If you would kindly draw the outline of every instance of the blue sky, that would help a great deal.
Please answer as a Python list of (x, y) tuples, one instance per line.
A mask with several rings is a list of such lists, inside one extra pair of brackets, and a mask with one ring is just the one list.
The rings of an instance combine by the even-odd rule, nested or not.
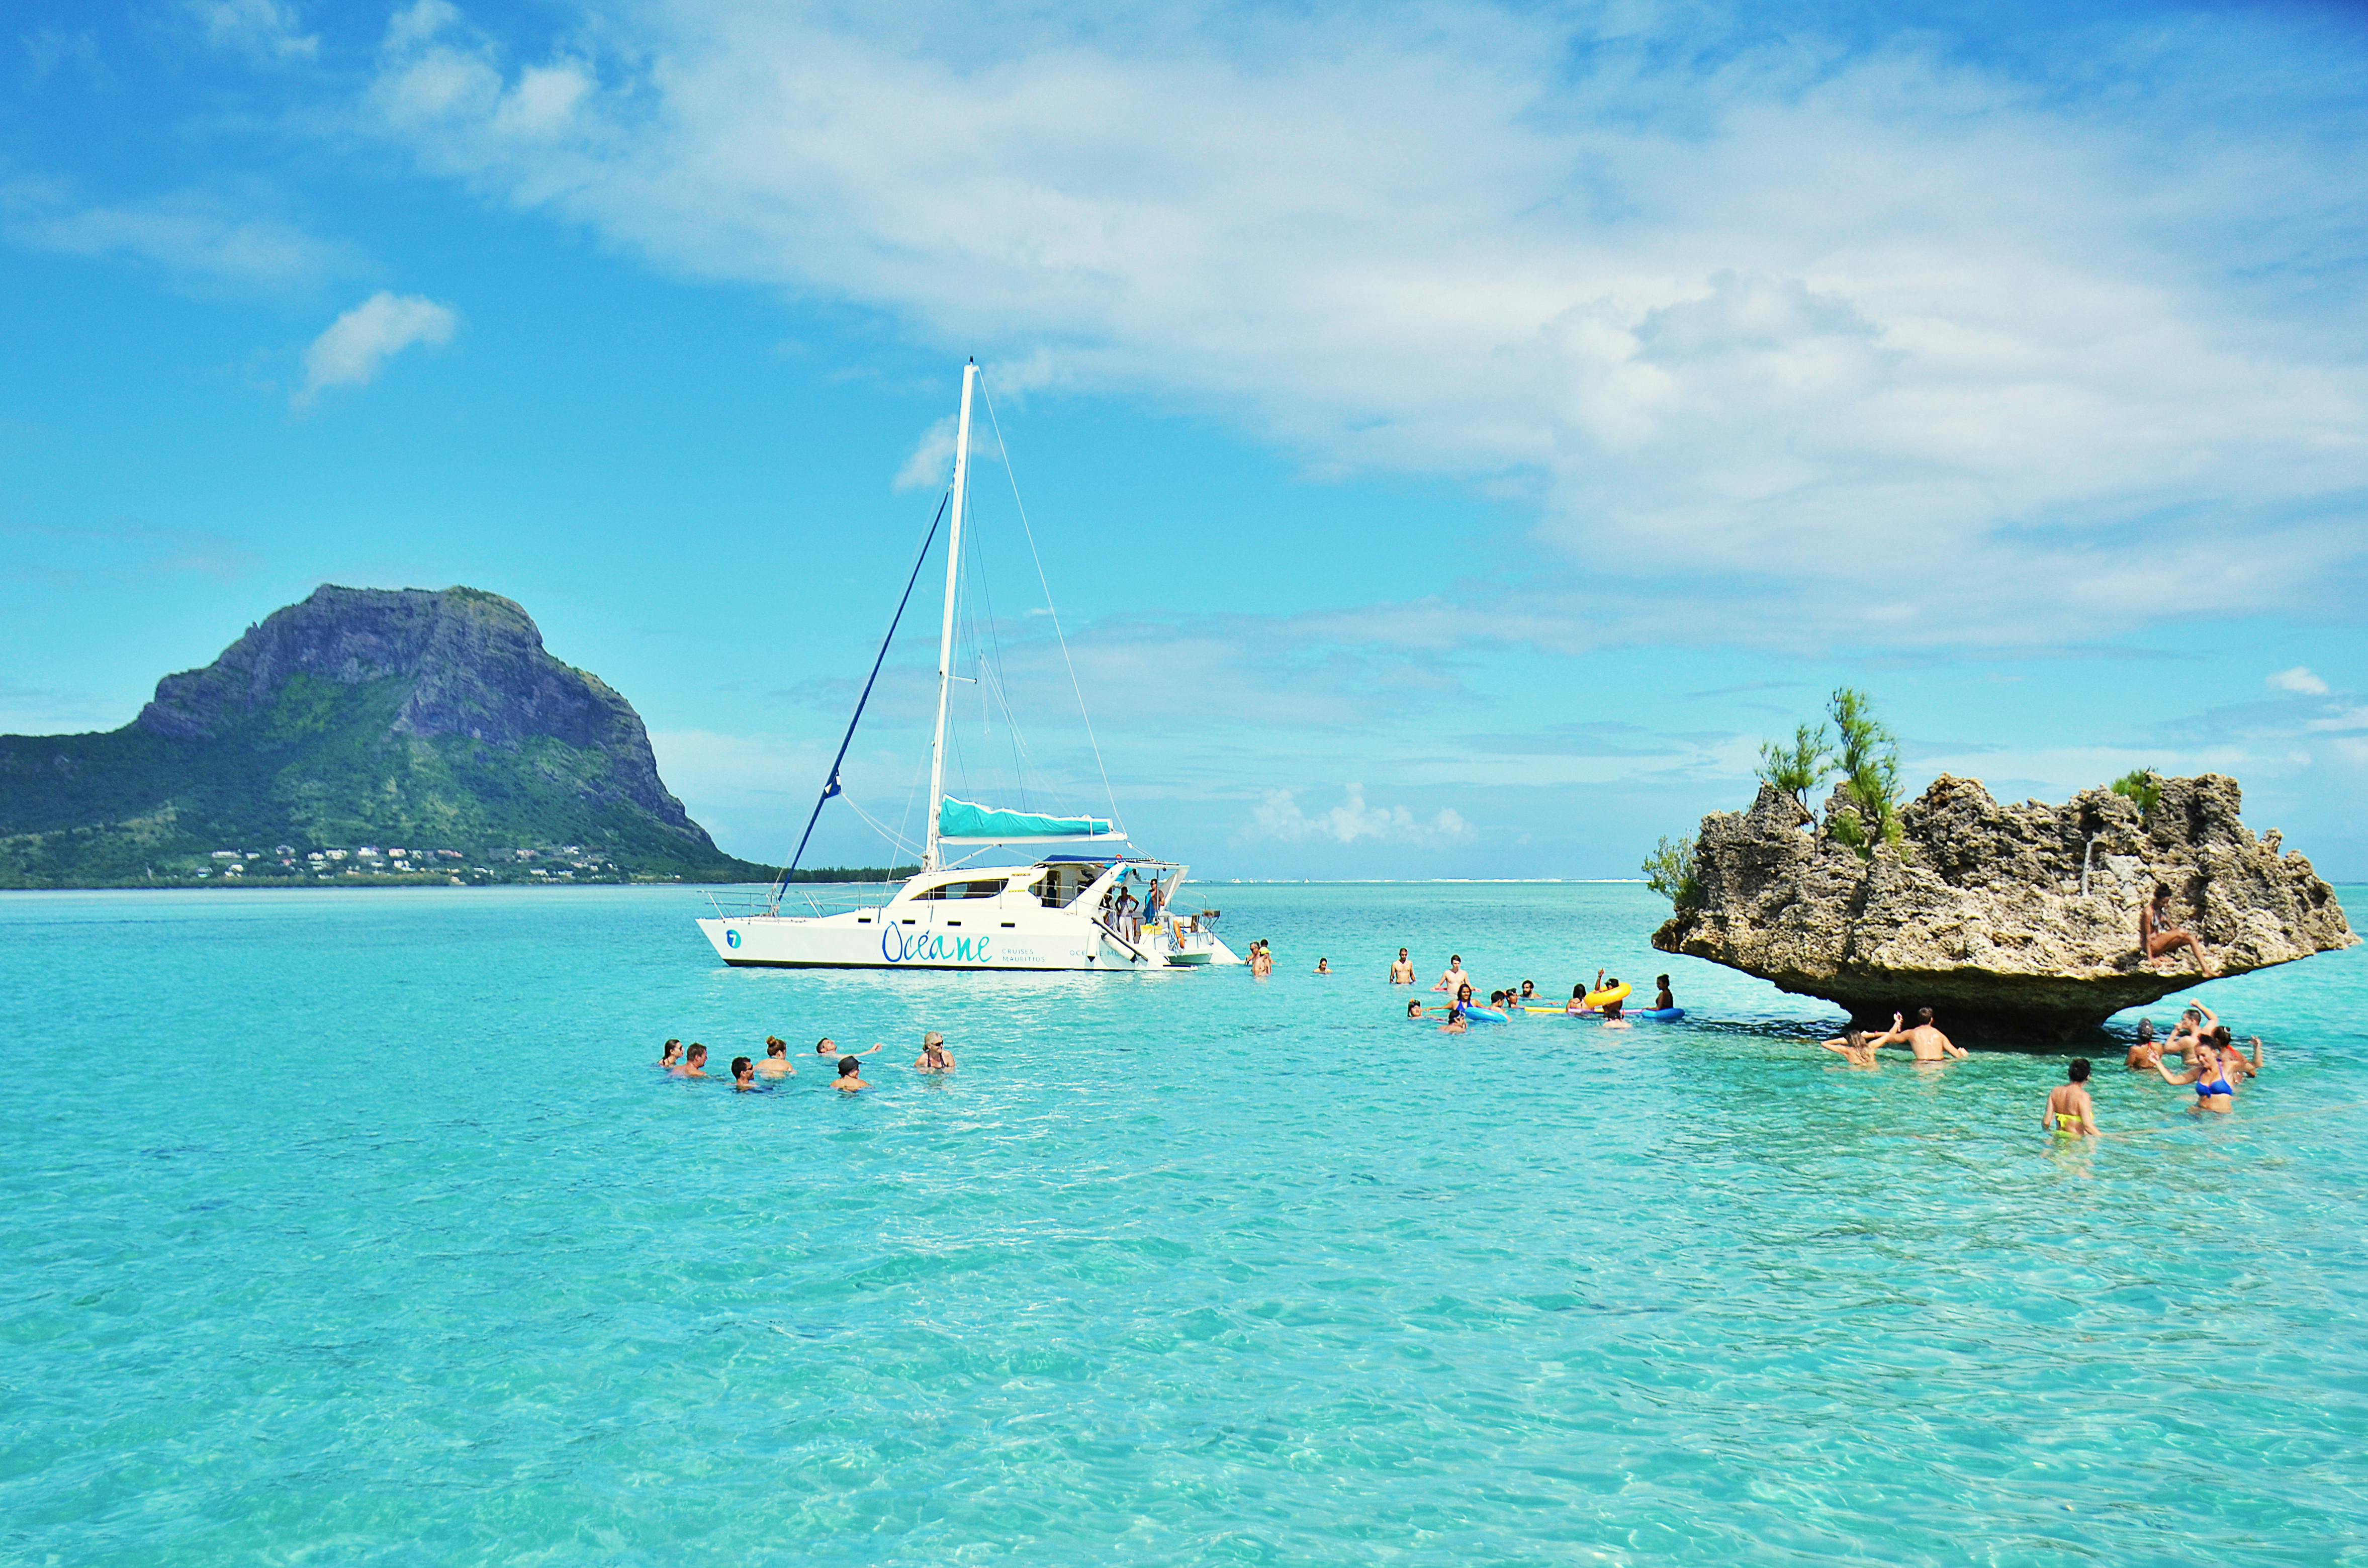
[[(2368, 27), (2349, 8), (1223, 7), (814, 9), (726, 0), (335, 6), (290, 0), (28, 1), (0, 47), (0, 730), (74, 731), (126, 722), (154, 684), (320, 583), (486, 587), (524, 603), (556, 653), (617, 685), (648, 720), (667, 780), (729, 848), (773, 860), (795, 836), (932, 506), (962, 357), (982, 361), (1123, 821), (1209, 876), (1630, 875), (1655, 837), (1749, 798), (1752, 753), (1846, 681), (1875, 692), (1917, 786), (1943, 769), (2051, 800), (2138, 765), (2236, 773), (2249, 810), (2337, 876), (2368, 877)], [(1026, 750), (962, 687), (962, 779), (974, 793), (1105, 802), (1004, 473), (990, 453), (977, 472), (979, 596)], [(847, 775), (871, 816), (913, 824), (938, 596), (928, 579)], [(878, 860), (886, 851), (856, 814), (833, 805), (808, 860)]]

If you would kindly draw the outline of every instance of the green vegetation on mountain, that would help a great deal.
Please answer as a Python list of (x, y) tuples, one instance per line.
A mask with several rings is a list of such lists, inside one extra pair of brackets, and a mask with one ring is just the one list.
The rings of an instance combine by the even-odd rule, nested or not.
[(482, 881), (764, 880), (771, 869), (723, 854), (660, 780), (642, 720), (615, 690), (549, 655), (532, 621), (515, 602), (471, 589), (381, 591), (324, 587), (252, 629), (209, 667), (166, 677), (134, 722), (116, 732), (62, 736), (0, 736), (0, 887), (81, 887), (239, 881), (316, 883), (354, 878)]

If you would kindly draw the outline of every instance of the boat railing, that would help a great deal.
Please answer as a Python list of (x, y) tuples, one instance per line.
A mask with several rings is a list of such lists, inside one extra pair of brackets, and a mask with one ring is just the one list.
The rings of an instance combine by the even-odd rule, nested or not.
[(706, 895), (718, 918), (739, 919), (766, 916), (813, 917), (872, 907), (884, 903), (894, 892), (894, 883), (791, 883), (777, 903), (770, 893), (719, 894), (711, 891)]

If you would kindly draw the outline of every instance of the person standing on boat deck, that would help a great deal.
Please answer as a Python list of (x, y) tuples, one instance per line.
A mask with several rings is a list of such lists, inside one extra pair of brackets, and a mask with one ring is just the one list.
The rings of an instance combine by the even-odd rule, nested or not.
[(1396, 960), (1391, 966), (1389, 979), (1391, 985), (1417, 983), (1415, 970), (1410, 961), (1408, 949), (1400, 948)]
[(2152, 902), (2140, 910), (2141, 967), (2184, 946), (2193, 955), (2199, 972), (2207, 979), (2214, 974), (2202, 944), (2192, 934), (2169, 925), (2171, 891), (2167, 884), (2157, 883)]
[(2043, 1116), (2043, 1130), (2058, 1135), (2094, 1137), (2100, 1136), (2087, 1084), (2090, 1074), (2090, 1063), (2087, 1058), (2075, 1058), (2068, 1066), (2066, 1083), (2051, 1091)]
[(1469, 976), (1463, 968), (1460, 954), (1452, 955), (1450, 966), (1434, 986), (1433, 990), (1448, 993), (1452, 997), (1469, 984)]

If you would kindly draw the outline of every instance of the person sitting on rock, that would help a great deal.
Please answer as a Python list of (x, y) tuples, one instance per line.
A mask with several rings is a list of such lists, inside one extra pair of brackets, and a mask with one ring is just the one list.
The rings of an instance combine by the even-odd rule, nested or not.
[(2167, 884), (2157, 883), (2152, 902), (2140, 909), (2141, 964), (2148, 963), (2184, 946), (2194, 957), (2199, 972), (2207, 979), (2214, 974), (2202, 943), (2191, 933), (2169, 926), (2171, 891)]
[(1918, 1063), (1937, 1063), (1950, 1058), (1964, 1060), (1969, 1056), (1935, 1026), (1933, 1010), (1927, 1006), (1918, 1009), (1916, 1025), (1906, 1027), (1903, 1015), (1895, 1014), (1893, 1028), (1876, 1041), (1877, 1045), (1896, 1042), (1907, 1045)]

